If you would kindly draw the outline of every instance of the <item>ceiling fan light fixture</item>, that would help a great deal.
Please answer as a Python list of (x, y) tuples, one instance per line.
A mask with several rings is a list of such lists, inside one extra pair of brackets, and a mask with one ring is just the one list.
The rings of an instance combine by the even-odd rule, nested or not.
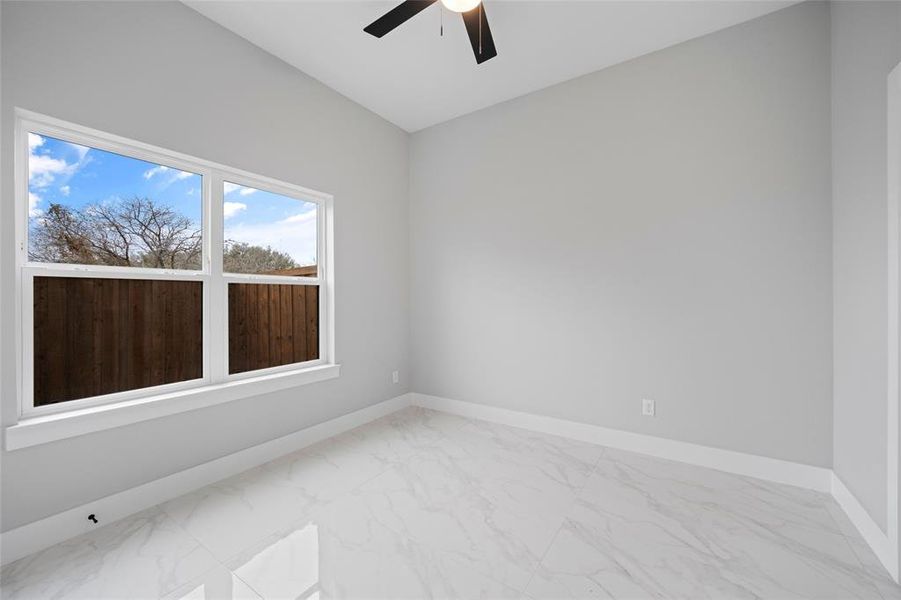
[[(440, 0), (442, 6), (460, 14), (465, 26), (466, 32), (477, 64), (481, 64), (497, 56), (497, 52), (484, 6), (480, 0)], [(439, 2), (439, 0), (405, 0), (383, 15), (365, 27), (363, 31), (377, 38), (381, 38), (429, 7)]]
[(481, 0), (440, 0), (442, 5), (449, 10), (454, 12), (461, 13), (468, 12), (476, 8), (480, 4)]

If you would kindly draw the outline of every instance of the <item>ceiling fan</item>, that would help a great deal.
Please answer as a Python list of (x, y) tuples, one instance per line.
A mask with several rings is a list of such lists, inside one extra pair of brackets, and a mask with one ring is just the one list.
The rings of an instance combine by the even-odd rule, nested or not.
[[(440, 0), (447, 9), (461, 14), (467, 31), (477, 64), (481, 64), (497, 55), (495, 45), (481, 0)], [(435, 0), (407, 0), (364, 28), (364, 31), (378, 38), (382, 37), (426, 8), (439, 1)]]

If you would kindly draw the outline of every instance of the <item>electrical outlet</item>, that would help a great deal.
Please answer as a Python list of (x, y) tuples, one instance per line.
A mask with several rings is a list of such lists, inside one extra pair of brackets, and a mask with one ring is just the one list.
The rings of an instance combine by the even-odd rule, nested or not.
[(400, 383), (399, 382), (399, 371), (395, 370), (392, 374), (392, 380), (394, 384)]
[(653, 417), (656, 413), (656, 404), (654, 400), (646, 399), (642, 399), (642, 416), (649, 416)]

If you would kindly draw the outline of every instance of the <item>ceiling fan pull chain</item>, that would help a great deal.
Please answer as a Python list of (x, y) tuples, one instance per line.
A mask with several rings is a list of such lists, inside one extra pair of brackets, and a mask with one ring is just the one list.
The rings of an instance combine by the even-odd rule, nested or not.
[(444, 9), (443, 6), (439, 5), (440, 21), (440, 36), (443, 37), (443, 13)]

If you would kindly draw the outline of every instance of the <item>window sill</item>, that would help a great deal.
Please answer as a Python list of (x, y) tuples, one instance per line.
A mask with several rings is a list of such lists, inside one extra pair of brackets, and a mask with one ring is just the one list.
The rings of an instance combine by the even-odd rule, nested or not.
[(338, 377), (341, 365), (328, 364), (295, 371), (272, 374), (159, 395), (130, 401), (98, 406), (62, 413), (25, 419), (5, 429), (5, 450), (10, 451), (171, 415), (258, 395)]

